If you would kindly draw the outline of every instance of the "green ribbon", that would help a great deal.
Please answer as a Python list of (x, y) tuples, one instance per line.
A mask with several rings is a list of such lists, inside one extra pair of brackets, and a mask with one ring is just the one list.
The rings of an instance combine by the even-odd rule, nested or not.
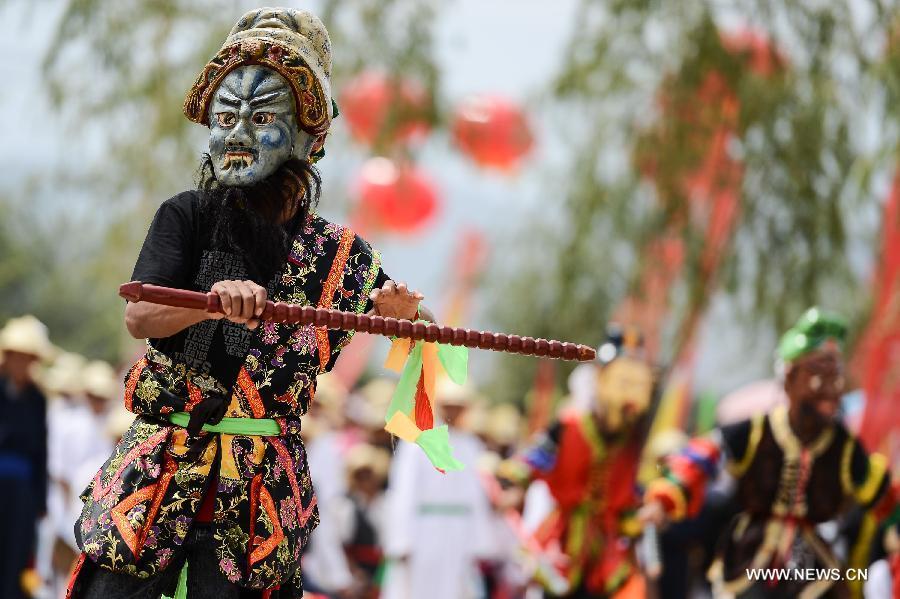
[(465, 385), (467, 378), (468, 348), (464, 346), (458, 346), (438, 344), (438, 358), (451, 381), (459, 385)]
[(187, 599), (187, 587), (188, 563), (186, 560), (185, 564), (180, 572), (176, 589), (174, 596), (170, 597), (165, 595), (161, 595), (161, 599)]
[[(218, 424), (204, 424), (202, 430), (207, 432), (249, 436), (281, 436), (281, 428), (276, 420), (263, 418), (246, 418), (224, 417)], [(186, 428), (190, 418), (190, 414), (186, 412), (177, 412), (169, 415), (169, 421), (178, 426)]]
[(416, 444), (424, 451), (434, 467), (442, 471), (460, 470), (464, 469), (464, 464), (453, 457), (452, 452), (452, 447), (449, 442), (449, 434), (447, 425), (441, 425), (441, 426), (423, 431), (416, 440)]
[[(398, 410), (402, 413), (410, 413), (413, 409), (416, 390), (419, 378), (421, 374), (423, 361), (422, 354), (425, 341), (417, 341), (408, 357), (393, 395), (385, 419), (387, 423)], [(438, 348), (437, 355), (438, 359), (451, 381), (459, 385), (465, 384), (467, 377), (468, 347), (462, 346), (456, 346), (444, 344), (437, 344)]]
[[(406, 361), (386, 414), (385, 422), (389, 422), (395, 413), (410, 414), (413, 410), (417, 385), (422, 372), (424, 341), (417, 341), (413, 347)], [(434, 467), (442, 471), (459, 470), (464, 469), (464, 464), (453, 457), (452, 448), (449, 442), (449, 432), (446, 424), (438, 427), (422, 431), (415, 443), (423, 450)], [(452, 382), (462, 385), (467, 381), (468, 347), (438, 344), (437, 355), (438, 360)], [(436, 398), (430, 398), (433, 402)]]
[(414, 399), (418, 381), (422, 368), (422, 351), (423, 343), (420, 341), (415, 344), (407, 359), (399, 380), (391, 399), (384, 422), (389, 422), (392, 416), (397, 412), (410, 413), (414, 406)]

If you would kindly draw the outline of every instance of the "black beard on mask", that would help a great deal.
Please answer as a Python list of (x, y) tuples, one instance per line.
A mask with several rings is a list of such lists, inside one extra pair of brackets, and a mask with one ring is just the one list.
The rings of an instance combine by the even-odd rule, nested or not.
[[(211, 249), (234, 253), (242, 258), (252, 280), (265, 287), (281, 269), (291, 248), (292, 241), (299, 232), (310, 212), (318, 204), (321, 188), (321, 175), (310, 162), (292, 157), (269, 177), (252, 186), (237, 187), (220, 184), (214, 174), (212, 160), (209, 154), (205, 154), (198, 174), (198, 189), (201, 193), (200, 210), (201, 220), (211, 233)], [(294, 215), (286, 222), (280, 222), (281, 215), (290, 210), (290, 204), (296, 204)]]

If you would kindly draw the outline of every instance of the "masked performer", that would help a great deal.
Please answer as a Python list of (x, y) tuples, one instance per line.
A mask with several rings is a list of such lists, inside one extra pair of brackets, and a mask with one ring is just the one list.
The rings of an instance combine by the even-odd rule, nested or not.
[(125, 323), (132, 336), (148, 339), (147, 352), (126, 375), (125, 406), (138, 417), (83, 495), (84, 509), (75, 530), (83, 553), (70, 587), (70, 596), (91, 598), (180, 596), (223, 599), (242, 597), (301, 597), (300, 555), (319, 518), (300, 432), (300, 418), (314, 397), (317, 375), (330, 369), (351, 335), (347, 332), (259, 321), (265, 299), (402, 318), (415, 318), (421, 296), (391, 282), (381, 269), (379, 255), (349, 229), (322, 219), (313, 212), (321, 181), (310, 160), (320, 154), (335, 110), (330, 89), (331, 49), (327, 31), (319, 19), (306, 11), (263, 8), (243, 15), (189, 92), (183, 108), (187, 118), (210, 127), (209, 152), (202, 167), (199, 190), (179, 194), (162, 204), (152, 222), (132, 277), (147, 283), (217, 293), (225, 314), (139, 303), (126, 305)]
[[(696, 514), (704, 498), (705, 483), (715, 475), (722, 453), (729, 472), (736, 480), (736, 498), (741, 510), (721, 535), (716, 558), (708, 573), (717, 597), (792, 597), (849, 596), (850, 590), (844, 567), (866, 568), (875, 525), (858, 535), (847, 562), (841, 562), (817, 533), (815, 526), (861, 508), (881, 520), (894, 506), (885, 459), (877, 454), (869, 455), (836, 418), (844, 385), (841, 349), (847, 330), (841, 319), (815, 308), (808, 310), (780, 341), (779, 353), (785, 367), (784, 386), (790, 405), (723, 428), (710, 437), (692, 440), (684, 452), (666, 458), (662, 476), (649, 484), (640, 518), (658, 524)], [(784, 580), (757, 581), (752, 578), (762, 571), (791, 570)]]
[(641, 355), (636, 331), (611, 327), (608, 340), (599, 350), (596, 402), (591, 413), (567, 413), (541, 437), (538, 443), (513, 462), (506, 462), (500, 476), (525, 482), (536, 479), (545, 481), (556, 503), (556, 509), (536, 531), (535, 538), (545, 548), (557, 546), (567, 558), (562, 580), (541, 581), (557, 595), (571, 598), (643, 596), (644, 584), (636, 563), (632, 540), (640, 533), (634, 513), (641, 503), (636, 481), (646, 429), (647, 414), (653, 390), (653, 371)]

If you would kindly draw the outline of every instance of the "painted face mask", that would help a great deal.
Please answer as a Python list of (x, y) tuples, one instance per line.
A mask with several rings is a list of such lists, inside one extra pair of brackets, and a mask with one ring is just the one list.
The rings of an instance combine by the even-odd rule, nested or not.
[(648, 409), (651, 397), (653, 384), (653, 376), (651, 368), (643, 362), (629, 357), (619, 357), (600, 369), (598, 377), (597, 409), (603, 420), (607, 429), (611, 431), (617, 431), (626, 425), (632, 424)]
[(248, 186), (259, 182), (271, 175), (294, 154), (307, 158), (313, 142), (313, 136), (298, 129), (294, 99), (291, 88), (282, 76), (270, 69), (256, 64), (237, 68), (225, 77), (215, 92), (210, 104), (209, 117), (210, 136), (209, 149), (216, 178), (221, 184), (231, 186)]

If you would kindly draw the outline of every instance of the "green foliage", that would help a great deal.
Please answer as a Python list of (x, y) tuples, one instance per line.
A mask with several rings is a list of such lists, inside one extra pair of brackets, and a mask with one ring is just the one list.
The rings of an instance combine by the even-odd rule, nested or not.
[[(716, 289), (730, 293), (745, 314), (744, 326), (782, 330), (807, 306), (817, 303), (840, 310), (857, 322), (864, 321), (869, 299), (867, 273), (860, 272), (860, 239), (870, 258), (878, 235), (877, 216), (882, 199), (874, 192), (876, 176), (892, 172), (896, 164), (898, 87), (897, 3), (871, 0), (820, 3), (745, 0), (724, 5), (711, 0), (683, 3), (584, 0), (564, 63), (554, 80), (550, 102), (563, 106), (556, 128), (572, 143), (577, 157), (561, 182), (549, 184), (558, 199), (553, 225), (535, 226), (522, 245), (518, 266), (498, 275), (504, 296), (517, 298), (498, 306), (495, 314), (508, 329), (598, 344), (606, 320), (628, 293), (636, 293), (645, 264), (641, 264), (648, 242), (673, 231), (684, 240), (685, 263), (668, 296), (648, 299), (669, 305), (661, 361), (672, 360)], [(702, 262), (708, 231), (683, 181), (698, 169), (710, 150), (711, 135), (720, 126), (733, 131), (727, 152), (742, 165), (739, 216), (713, 273)], [(753, 52), (737, 52), (723, 43), (736, 22), (771, 39), (782, 65), (763, 75), (753, 67)], [(531, 383), (534, 364), (512, 358), (500, 362), (496, 390), (509, 400), (520, 398)], [(730, 122), (722, 95), (711, 97), (700, 92), (713, 72), (722, 78), (740, 106), (736, 122)]]

